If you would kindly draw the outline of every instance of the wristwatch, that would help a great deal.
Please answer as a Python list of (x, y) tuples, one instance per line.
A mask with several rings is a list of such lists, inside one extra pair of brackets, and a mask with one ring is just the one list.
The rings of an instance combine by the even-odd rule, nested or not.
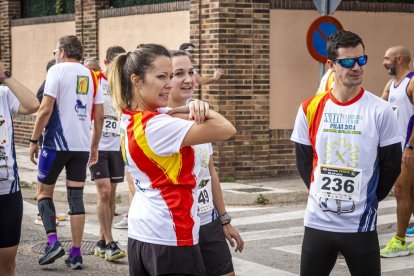
[(405, 149), (406, 148), (413, 150), (414, 150), (414, 147), (408, 143), (405, 145)]
[(3, 77), (2, 75), (0, 78), (0, 82), (2, 82), (7, 79), (11, 77), (12, 75), (10, 71), (4, 71)]
[(223, 215), (219, 216), (220, 223), (223, 225), (229, 224), (230, 223), (232, 218), (231, 217), (226, 211)]

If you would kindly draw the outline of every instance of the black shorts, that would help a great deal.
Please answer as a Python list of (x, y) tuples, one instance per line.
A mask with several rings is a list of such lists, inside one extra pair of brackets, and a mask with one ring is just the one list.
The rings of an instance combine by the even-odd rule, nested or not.
[(229, 249), (220, 221), (218, 219), (214, 221), (200, 227), (199, 236), (199, 244), (205, 268), (206, 268), (207, 275), (224, 275), (230, 273), (234, 271), (232, 260), (232, 256)]
[(99, 151), (98, 163), (90, 167), (91, 175), (91, 181), (98, 179), (110, 178), (111, 183), (119, 183), (124, 181), (124, 174), (125, 168), (124, 162), (121, 151)]
[(11, 194), (0, 195), (0, 219), (1, 223), (0, 230), (0, 248), (5, 248), (14, 246), (18, 245), (20, 241), (22, 220), (23, 214), (23, 203), (21, 191)]
[(318, 275), (322, 276), (329, 275), (337, 260), (338, 252), (341, 252), (345, 258), (348, 268), (352, 275), (362, 275), (379, 276), (381, 273), (378, 236), (376, 231), (355, 233), (341, 233), (331, 232), (305, 227), (305, 232), (302, 247), (300, 276), (308, 275), (311, 276)]
[(89, 158), (89, 152), (81, 151), (58, 151), (47, 149), (42, 149), (40, 153), (39, 159), (38, 172), (38, 182), (45, 184), (54, 185), (58, 179), (59, 175), (65, 166), (66, 172), (66, 179), (70, 181), (85, 182), (86, 178), (86, 169)]
[(128, 241), (128, 258), (130, 275), (138, 276), (157, 275), (205, 275), (205, 272), (199, 246), (198, 245), (190, 246), (170, 246), (147, 243), (129, 238)]

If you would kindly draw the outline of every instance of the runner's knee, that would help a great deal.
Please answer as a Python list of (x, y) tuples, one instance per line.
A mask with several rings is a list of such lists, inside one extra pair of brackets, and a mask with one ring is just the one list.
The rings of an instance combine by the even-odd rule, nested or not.
[(78, 215), (85, 214), (85, 211), (83, 199), (83, 187), (67, 187), (67, 196), (69, 207), (70, 215)]

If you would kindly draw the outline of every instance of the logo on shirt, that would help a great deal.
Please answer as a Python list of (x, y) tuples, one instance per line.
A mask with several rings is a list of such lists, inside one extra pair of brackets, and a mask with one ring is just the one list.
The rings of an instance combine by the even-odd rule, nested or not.
[(74, 107), (76, 112), (77, 112), (78, 119), (82, 121), (86, 121), (85, 120), (87, 116), (87, 104), (83, 104), (81, 100), (78, 99), (76, 102), (75, 107)]
[(89, 77), (87, 76), (77, 76), (77, 89), (76, 93), (78, 94), (82, 94), (84, 95), (88, 94), (89, 86)]

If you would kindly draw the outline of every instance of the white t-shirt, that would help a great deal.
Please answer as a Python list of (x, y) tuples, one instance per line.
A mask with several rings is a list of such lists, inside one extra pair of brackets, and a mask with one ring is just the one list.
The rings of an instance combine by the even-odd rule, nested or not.
[[(307, 227), (334, 232), (366, 232), (375, 230), (378, 204), (376, 193), (379, 179), (378, 148), (401, 142), (402, 138), (390, 105), (385, 101), (367, 91), (361, 90), (360, 94), (348, 103), (341, 103), (336, 100), (331, 93), (326, 92), (315, 96), (302, 103), (297, 115), (291, 140), (298, 143), (312, 146), (314, 151), (313, 169), (309, 194), (304, 223)], [(342, 197), (337, 197), (338, 193), (338, 190)]]
[(94, 104), (104, 104), (102, 92), (97, 89), (98, 84), (94, 73), (84, 66), (75, 62), (64, 62), (51, 67), (48, 72), (45, 85), (44, 94), (55, 98), (55, 103), (53, 112), (45, 129), (43, 147), (59, 151), (90, 151), (91, 139), (91, 119), (92, 109)]
[(18, 169), (15, 157), (16, 157), (14, 140), (13, 138), (14, 132), (12, 124), (12, 116), (18, 113), (18, 111), (20, 104), (18, 100), (8, 87), (4, 86), (0, 86), (0, 96), (1, 100), (0, 111), (0, 195), (11, 194), (20, 191), (20, 186), (18, 173)]
[(195, 153), (191, 146), (181, 147), (182, 142), (194, 122), (171, 117), (166, 114), (148, 111), (128, 111), (124, 110), (121, 117), (120, 131), (121, 139), (121, 151), (123, 155), (126, 167), (133, 179), (136, 191), (129, 210), (128, 221), (128, 236), (133, 239), (149, 243), (173, 246), (190, 246), (198, 243), (199, 220), (197, 212), (197, 194), (196, 177), (199, 173), (200, 167), (195, 160)]
[(392, 107), (393, 111), (398, 123), (400, 134), (404, 137), (406, 136), (407, 132), (408, 123), (411, 117), (414, 113), (414, 106), (410, 99), (407, 95), (407, 87), (410, 81), (414, 75), (414, 72), (410, 72), (399, 84), (398, 86), (395, 86), (395, 79), (391, 82), (388, 100)]
[(104, 122), (102, 134), (99, 145), (99, 151), (119, 151), (120, 149), (119, 127), (119, 123), (118, 116), (116, 111), (112, 105), (112, 100), (108, 86), (108, 82), (106, 77), (100, 72), (98, 75), (99, 91), (100, 89), (104, 99)]
[(203, 225), (207, 224), (218, 218), (218, 215), (214, 207), (213, 202), (213, 198), (211, 177), (209, 169), (209, 164), (210, 158), (213, 153), (213, 149), (211, 143), (207, 143), (209, 144), (204, 144), (193, 146), (196, 154), (196, 160), (200, 165), (200, 171), (197, 176), (198, 196), (198, 209), (200, 217), (200, 224)]

